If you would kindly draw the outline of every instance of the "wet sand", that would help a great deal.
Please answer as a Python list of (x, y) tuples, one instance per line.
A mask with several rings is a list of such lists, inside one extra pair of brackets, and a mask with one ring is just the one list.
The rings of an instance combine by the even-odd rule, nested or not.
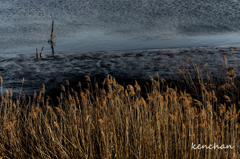
[[(187, 57), (191, 58), (193, 63), (197, 65), (202, 70), (209, 69), (211, 75), (221, 75), (220, 71), (217, 67), (225, 67), (225, 63), (220, 55), (222, 54), (226, 56), (228, 65), (237, 68), (240, 56), (240, 48), (237, 47), (209, 47), (211, 48), (197, 48), (175, 49), (143, 50), (128, 51), (102, 52), (74, 54), (58, 53), (54, 55), (43, 55), (43, 58), (36, 59), (35, 54), (29, 55), (16, 55), (13, 57), (0, 57), (0, 74), (3, 79), (3, 90), (10, 88), (15, 93), (19, 93), (22, 85), (22, 78), (24, 78), (23, 91), (30, 95), (33, 95), (34, 91), (39, 92), (44, 84), (46, 88), (46, 94), (59, 94), (60, 84), (65, 85), (65, 80), (69, 80), (70, 84), (70, 87), (76, 87), (79, 80), (83, 86), (86, 85), (86, 79), (84, 75), (90, 76), (92, 81), (96, 78), (96, 82), (100, 83), (109, 75), (115, 77), (119, 83), (132, 84), (136, 79), (140, 84), (144, 84), (145, 82), (150, 80), (150, 75), (156, 76), (157, 71), (159, 73), (160, 77), (169, 80), (179, 80), (182, 76), (175, 70), (183, 67), (180, 66), (185, 64), (185, 67), (193, 71), (193, 65), (187, 58)], [(234, 71), (238, 74), (238, 68)], [(231, 48), (235, 49), (231, 52)]]

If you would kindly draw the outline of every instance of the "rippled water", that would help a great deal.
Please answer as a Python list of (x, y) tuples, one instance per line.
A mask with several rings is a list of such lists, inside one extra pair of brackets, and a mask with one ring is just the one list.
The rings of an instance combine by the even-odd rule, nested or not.
[(66, 1), (62, 0), (1, 0), (0, 5), (0, 54), (27, 54), (34, 53), (36, 48), (40, 48), (45, 45), (44, 53), (51, 53), (51, 49), (46, 40), (50, 37), (52, 20), (55, 21), (54, 35), (57, 37), (54, 40), (56, 44), (55, 48), (55, 52), (62, 52), (64, 53), (121, 50), (144, 49), (186, 47), (215, 46), (224, 45), (233, 45), (235, 46), (240, 44), (239, 32), (240, 28), (240, 2), (236, 0), (147, 0), (70, 0)]

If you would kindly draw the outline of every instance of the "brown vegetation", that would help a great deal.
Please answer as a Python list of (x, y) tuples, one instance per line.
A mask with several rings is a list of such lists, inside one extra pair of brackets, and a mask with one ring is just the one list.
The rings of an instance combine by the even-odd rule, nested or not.
[[(209, 71), (205, 71), (207, 78), (203, 78), (202, 72), (197, 65), (193, 65), (196, 72), (192, 73), (186, 68), (176, 70), (183, 75), (184, 80), (173, 86), (168, 84), (164, 79), (155, 79), (151, 77), (152, 83), (151, 87), (144, 98), (142, 91), (136, 80), (135, 86), (129, 85), (126, 88), (118, 84), (115, 79), (109, 76), (105, 79), (103, 88), (100, 88), (96, 82), (93, 89), (90, 78), (86, 76), (89, 85), (88, 89), (82, 89), (80, 83), (78, 91), (69, 88), (69, 83), (67, 80), (65, 86), (62, 85), (62, 91), (59, 96), (57, 105), (52, 105), (51, 99), (45, 95), (45, 85), (40, 93), (29, 99), (23, 94), (15, 101), (12, 100), (12, 95), (11, 90), (6, 90), (6, 94), (1, 96), (0, 105), (0, 156), (12, 158), (116, 158), (124, 159), (127, 158), (179, 158), (183, 159), (192, 158), (239, 158), (240, 135), (238, 118), (239, 114), (238, 107), (240, 103), (239, 98), (239, 88), (234, 73), (235, 69), (230, 67), (223, 68), (223, 74), (222, 78), (214, 78), (209, 76)], [(221, 145), (233, 145), (234, 149), (203, 149), (195, 150), (191, 149), (192, 143), (204, 145), (216, 144)], [(226, 62), (226, 57), (223, 57)]]

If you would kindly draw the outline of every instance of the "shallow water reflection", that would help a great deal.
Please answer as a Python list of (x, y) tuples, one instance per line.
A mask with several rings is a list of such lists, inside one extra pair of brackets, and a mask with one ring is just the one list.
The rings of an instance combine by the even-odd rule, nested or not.
[(198, 0), (194, 1), (190, 0), (133, 0), (129, 1), (125, 0), (100, 0), (96, 1), (92, 0), (79, 0), (81, 1), (71, 0), (66, 1), (58, 0), (41, 0), (37, 1), (31, 0), (2, 0), (0, 7), (0, 55), (23, 54), (30, 54), (34, 53), (36, 48), (40, 48), (45, 45), (44, 53), (51, 53), (51, 46), (46, 43), (51, 33), (51, 21), (55, 21), (54, 35), (56, 35), (55, 41), (56, 45), (54, 48), (56, 52), (70, 53), (75, 52), (85, 52), (117, 50), (147, 49), (154, 48), (193, 47), (227, 45), (237, 46), (240, 41), (239, 34), (240, 24), (240, 3), (236, 0), (232, 0), (226, 1), (220, 0)]

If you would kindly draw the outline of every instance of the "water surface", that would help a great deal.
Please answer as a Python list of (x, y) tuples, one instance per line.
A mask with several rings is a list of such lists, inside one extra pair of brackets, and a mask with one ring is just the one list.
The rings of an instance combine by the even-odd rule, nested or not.
[(51, 48), (47, 41), (51, 32), (51, 26), (53, 19), (55, 22), (54, 36), (56, 36), (55, 40), (55, 52), (68, 53), (94, 52), (99, 51), (124, 50), (154, 49), (165, 48), (220, 46), (238, 46), (240, 43), (239, 28), (240, 30), (240, 3), (236, 0), (193, 0), (115, 0), (70, 0), (66, 1), (60, 0), (41, 0), (37, 1), (31, 0), (2, 0), (0, 7), (0, 55), (25, 54), (34, 54), (36, 48), (40, 49), (44, 46), (44, 53), (51, 53)]

